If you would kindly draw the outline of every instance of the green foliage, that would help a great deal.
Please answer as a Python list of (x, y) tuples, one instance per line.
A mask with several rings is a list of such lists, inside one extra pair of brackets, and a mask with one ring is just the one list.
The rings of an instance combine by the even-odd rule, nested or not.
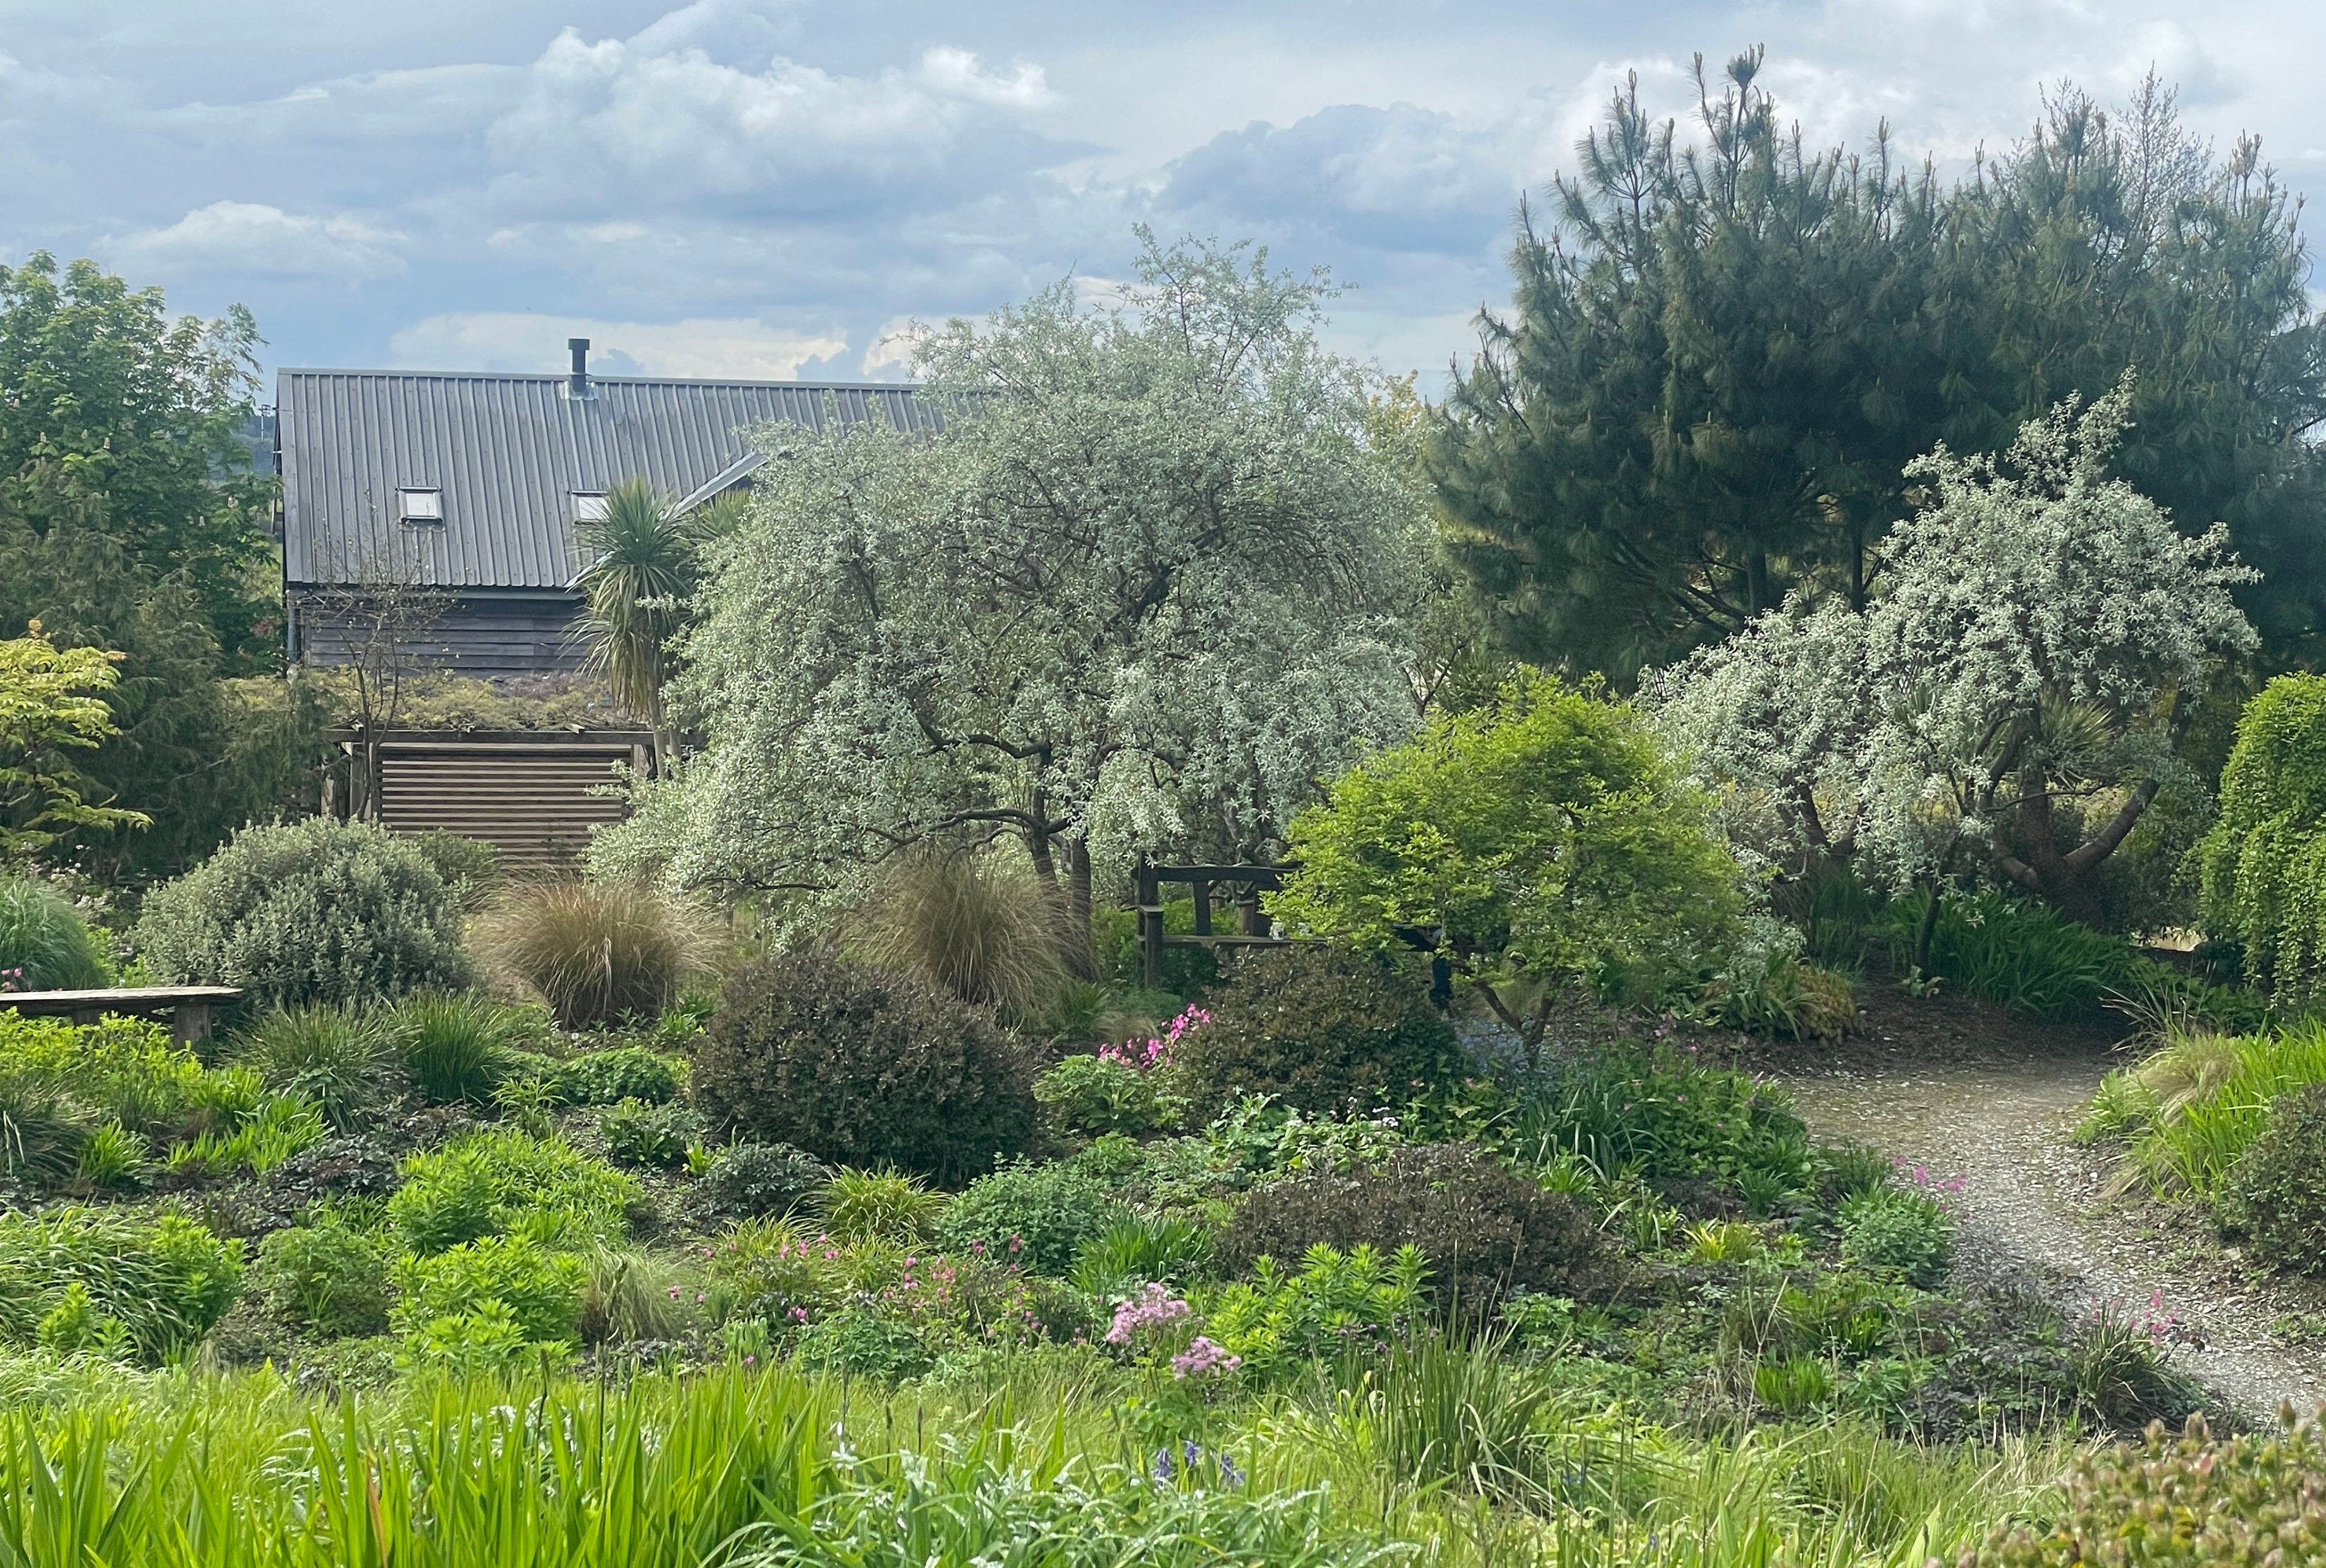
[(1743, 1031), (1795, 1040), (1833, 1041), (1840, 1039), (1858, 1015), (1853, 985), (1847, 975), (1772, 950), (1744, 972), (1715, 982), (1709, 992), (1713, 1016), (1723, 1025)]
[(376, 1013), (336, 1006), (312, 1005), (271, 1010), (233, 1041), (234, 1060), (256, 1071), (271, 1091), (302, 1096), (313, 1102), (333, 1127), (343, 1131), (366, 1125), (401, 1093), (403, 1077), (398, 1054)]
[(413, 845), (376, 826), (318, 817), (284, 825), (246, 827), (196, 870), (148, 893), (135, 933), (136, 947), (155, 972), (167, 979), (243, 986), (261, 1006), (372, 1002), (430, 986), (458, 986), (471, 972), (461, 942), (461, 911), (435, 870)]
[(1289, 833), (1298, 870), (1267, 907), (1289, 928), (1389, 951), (1411, 936), (1433, 947), (1536, 1050), (1552, 1010), (1574, 993), (1652, 1002), (1697, 979), (1728, 945), (1741, 909), (1740, 870), (1707, 825), (1705, 801), (1679, 779), (1633, 709), (1545, 679), (1512, 687), (1495, 708), (1436, 718), (1415, 742), (1372, 754), (1332, 785), (1327, 802), (1302, 813)]
[(1799, 1190), (1810, 1181), (1812, 1162), (1805, 1127), (1781, 1087), (1674, 1053), (1651, 1053), (1618, 1048), (1601, 1050), (1562, 1065), (1519, 1112), (1512, 1141), (1525, 1158), (1546, 1166), (1563, 1153), (1575, 1153), (1603, 1172), (1631, 1169), (1648, 1178), (1705, 1181), (1737, 1192), (1753, 1178), (1772, 1179), (1782, 1190)]
[(2312, 1562), (2326, 1553), (2326, 1450), (2314, 1420), (2293, 1421), (2290, 1408), (2281, 1426), (2216, 1439), (2201, 1415), (2191, 1415), (2178, 1439), (2154, 1423), (2142, 1441), (2079, 1455), (2065, 1479), (2065, 1496), (2032, 1523), (1999, 1527), (1982, 1549), (1963, 1554), (1964, 1568), (2075, 1568), (2103, 1562), (2135, 1568), (2210, 1568)]
[(807, 1368), (895, 1382), (928, 1371), (934, 1358), (912, 1324), (871, 1306), (850, 1304), (810, 1322), (798, 1335), (792, 1349), (802, 1365)]
[(1032, 873), (992, 854), (933, 850), (893, 863), (857, 918), (857, 939), (870, 961), (886, 967), (911, 971), (966, 1002), (994, 1007), (1005, 1016), (1019, 1021), (1042, 1015), (1056, 1003), (1069, 978), (1062, 949), (1062, 923), (1052, 902)]
[(0, 873), (0, 985), (18, 991), (93, 988), (109, 983), (113, 964), (107, 945), (93, 934), (70, 901), (51, 884), (26, 875)]
[[(2107, 997), (2135, 988), (2154, 963), (2141, 958), (2122, 938), (2093, 929), (2044, 907), (1988, 889), (1945, 896), (1931, 941), (1929, 970), (1953, 992), (1995, 1003), (2033, 1018), (2061, 1020), (2091, 1015)], [(1927, 894), (1917, 892), (1893, 901), (1885, 917), (1889, 931), (1902, 956), (1927, 909)]]
[(2200, 917), (2208, 931), (2238, 947), (2247, 976), (2295, 998), (2307, 997), (2326, 985), (2326, 676), (2292, 674), (2279, 677), (2246, 705), (2221, 780), (2218, 817), (2191, 857), (2200, 882)]
[(27, 1018), (12, 1011), (0, 1013), (0, 1082), (14, 1086), (18, 1093), (49, 1097), (70, 1106), (93, 1125), (108, 1120), (140, 1133), (166, 1135), (181, 1132), (220, 1087), (191, 1051), (175, 1045), (166, 1026), (138, 1020), (107, 1016), (95, 1025), (79, 1026), (63, 1020)]
[[(445, 831), (433, 829), (408, 835), (411, 843), (437, 872), (451, 896), (465, 910), (478, 908), (502, 880), (498, 849), (489, 843)], [(409, 718), (417, 727), (423, 722)]]
[(1210, 1001), (1211, 1020), (1190, 1030), (1175, 1044), (1172, 1073), (1200, 1115), (1214, 1115), (1244, 1093), (1267, 1094), (1298, 1110), (1324, 1113), (1400, 1104), (1441, 1089), (1459, 1077), (1464, 1062), (1450, 1022), (1430, 1004), (1425, 983), (1388, 956), (1333, 946), (1303, 946), (1250, 953), (1238, 959)]
[(947, 1202), (944, 1193), (930, 1191), (914, 1176), (894, 1170), (870, 1171), (845, 1168), (834, 1171), (814, 1198), (814, 1209), (824, 1230), (845, 1241), (889, 1240), (908, 1242), (926, 1237)]
[(698, 574), (691, 521), (641, 477), (618, 481), (606, 495), (603, 514), (576, 522), (577, 541), (591, 560), (576, 582), (584, 595), (585, 669), (605, 676), (617, 701), (658, 730), (664, 723), (663, 690), (674, 671), (668, 647), (685, 623), (684, 604), (693, 593)]
[(578, 1106), (609, 1105), (628, 1098), (658, 1105), (676, 1097), (683, 1086), (683, 1064), (671, 1058), (646, 1049), (633, 1046), (581, 1053), (559, 1066), (555, 1086), (563, 1103)]
[(368, 1336), (382, 1332), (387, 1328), (391, 1291), (389, 1254), (381, 1239), (354, 1227), (337, 1217), (325, 1217), (312, 1225), (272, 1232), (261, 1241), (252, 1278), (272, 1311), (287, 1321), (328, 1337)]
[(1343, 1250), (1321, 1242), (1304, 1251), (1297, 1268), (1285, 1267), (1270, 1255), (1254, 1261), (1249, 1280), (1227, 1285), (1208, 1299), (1203, 1317), (1207, 1335), (1242, 1360), (1254, 1376), (1264, 1377), (1293, 1371), (1310, 1359), (1364, 1352), (1413, 1327), (1429, 1308), (1431, 1269), (1420, 1248), (1405, 1245), (1386, 1255), (1364, 1243)]
[(579, 1329), (584, 1345), (632, 1344), (642, 1341), (675, 1342), (702, 1325), (702, 1277), (691, 1264), (647, 1251), (602, 1248), (587, 1255), (580, 1303)]
[(691, 1087), (695, 1104), (717, 1127), (759, 1139), (790, 1143), (831, 1163), (897, 1166), (948, 1183), (965, 1181), (1030, 1144), (1037, 1122), (1030, 1067), (1020, 1042), (986, 1013), (916, 978), (881, 974), (828, 953), (803, 951), (766, 958), (736, 975), (696, 1056)]
[(1465, 1314), (1488, 1314), (1503, 1293), (1521, 1289), (1586, 1299), (1605, 1294), (1620, 1280), (1620, 1264), (1585, 1207), (1569, 1194), (1547, 1190), (1516, 1174), (1474, 1144), (1449, 1143), (1398, 1148), (1379, 1162), (1341, 1173), (1324, 1167), (1260, 1187), (1241, 1200), (1220, 1241), (1221, 1260), (1233, 1270), (1261, 1257), (1300, 1258), (1319, 1243), (1344, 1249), (1364, 1243), (1386, 1255), (1410, 1245), (1429, 1259), (1442, 1298)]
[(79, 1148), (74, 1172), (81, 1182), (92, 1190), (102, 1190), (139, 1185), (147, 1171), (150, 1145), (144, 1135), (123, 1127), (117, 1123), (108, 1123), (98, 1128)]
[(486, 1104), (521, 1053), (546, 1043), (549, 1022), (536, 1010), (510, 1005), (473, 993), (423, 992), (403, 999), (381, 1020), (381, 1027), (422, 1098), (431, 1105)]
[(650, 890), (627, 885), (567, 882), (516, 885), (499, 896), (476, 923), (474, 936), (479, 952), (493, 971), (526, 987), (547, 1003), (562, 1028), (575, 1030), (607, 1025), (627, 1017), (649, 1021), (676, 1003), (687, 985), (711, 973), (718, 952), (718, 938), (700, 913)]
[(403, 1165), (405, 1182), (390, 1200), (386, 1213), (397, 1234), (413, 1251), (425, 1255), (491, 1236), (514, 1236), (551, 1246), (572, 1248), (619, 1238), (626, 1227), (625, 1211), (639, 1196), (636, 1181), (582, 1155), (559, 1139), (538, 1139), (511, 1129), (484, 1129), (456, 1137), (438, 1152), (413, 1155)]
[(1538, 663), (1630, 677), (1777, 606), (1795, 586), (1862, 597), (1889, 524), (1910, 513), (1906, 463), (1941, 443), (1960, 453), (2000, 450), (2017, 421), (2074, 391), (2092, 400), (2137, 366), (2139, 442), (2123, 454), (2127, 478), (2183, 520), (2227, 518), (2238, 554), (2270, 574), (2255, 617), (2285, 648), (2316, 621), (2303, 525), (2319, 481), (2305, 454), (2283, 447), (2278, 432), (2313, 426), (2326, 400), (2292, 195), (2245, 145), (2220, 158), (2178, 121), (2171, 89), (2153, 77), (2113, 115), (2073, 89), (2049, 98), (2031, 135), (1949, 188), (1891, 147), (1805, 149), (1760, 83), (1757, 49), (1705, 89), (1700, 126), (1672, 135), (1631, 89), (1619, 91), (1571, 177), (1556, 186), (1550, 225), (1523, 212), (1512, 253), (1514, 312), (1493, 321), (1428, 450), (1427, 466), (1456, 535), (1452, 551), (1511, 650)]
[(1156, 1131), (1172, 1124), (1171, 1108), (1158, 1090), (1154, 1076), (1115, 1056), (1070, 1054), (1036, 1078), (1031, 1089), (1047, 1124), (1057, 1134), (1092, 1138), (1112, 1133), (1134, 1134)]
[(34, 618), (23, 637), (0, 641), (0, 861), (39, 854), (78, 830), (146, 826), (150, 820), (138, 812), (112, 808), (84, 799), (85, 782), (66, 754), (93, 748), (119, 732), (106, 699), (117, 685), (119, 652), (88, 648), (59, 648), (43, 634), (41, 621)]
[(1952, 1263), (1954, 1224), (1935, 1199), (1926, 1192), (1893, 1187), (1865, 1190), (1845, 1198), (1837, 1212), (1844, 1262), (1870, 1270), (1895, 1272), (1921, 1289), (1931, 1290), (1940, 1286)]
[(2326, 1079), (2326, 1023), (2308, 1019), (2279, 1029), (2234, 1038), (2201, 1031), (2178, 1035), (2114, 1084), (2103, 1084), (2103, 1095), (2126, 1128), (2133, 1167), (2160, 1193), (2213, 1197), (2267, 1125), (2271, 1106), (2279, 1097)]
[(393, 1321), (401, 1331), (418, 1339), (436, 1330), (443, 1320), (491, 1314), (496, 1303), (514, 1322), (524, 1340), (531, 1343), (579, 1344), (582, 1288), (586, 1266), (578, 1256), (551, 1251), (536, 1240), (521, 1235), (477, 1237), (430, 1255), (407, 1258), (402, 1266)]
[[(241, 1283), (239, 1252), (192, 1220), (172, 1213), (145, 1218), (114, 1209), (65, 1208), (34, 1215), (0, 1211), (0, 1338), (33, 1343), (59, 1307), (64, 1313), (48, 1327), (51, 1339), (68, 1328), (77, 1344), (118, 1343), (142, 1359), (154, 1363), (191, 1349), (232, 1305)], [(110, 1330), (93, 1320), (99, 1317), (119, 1326)]]
[(1069, 1273), (1075, 1287), (1098, 1299), (1128, 1297), (1148, 1282), (1186, 1282), (1210, 1270), (1216, 1246), (1209, 1230), (1184, 1218), (1121, 1213), (1080, 1246)]
[(2315, 1275), (2326, 1274), (2326, 1081), (2281, 1092), (2268, 1106), (2266, 1125), (2229, 1170), (2223, 1209), (2229, 1220), (2249, 1239), (2255, 1255), (2279, 1268)]
[(1100, 1178), (1067, 1162), (1013, 1163), (972, 1182), (944, 1209), (934, 1227), (935, 1239), (948, 1250), (962, 1254), (980, 1247), (988, 1256), (1015, 1260), (1030, 1272), (1063, 1275), (1084, 1246), (1128, 1215)]
[(737, 1220), (786, 1214), (824, 1186), (832, 1174), (822, 1163), (793, 1145), (740, 1143), (714, 1153), (698, 1178), (694, 1193), (698, 1208), (713, 1217)]
[(637, 1099), (626, 1099), (602, 1112), (598, 1120), (598, 1130), (607, 1144), (609, 1157), (618, 1164), (677, 1169), (686, 1164), (689, 1150), (701, 1136), (704, 1124), (700, 1115), (682, 1105), (657, 1105)]

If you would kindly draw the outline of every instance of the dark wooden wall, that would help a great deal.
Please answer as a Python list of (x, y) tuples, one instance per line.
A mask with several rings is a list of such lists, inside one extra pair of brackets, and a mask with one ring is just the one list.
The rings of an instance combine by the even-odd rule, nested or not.
[[(417, 666), (476, 677), (521, 676), (570, 671), (580, 667), (584, 650), (573, 632), (582, 605), (579, 594), (509, 593), (459, 595), (398, 642), (405, 657)], [(290, 611), (292, 658), (298, 662), (340, 666), (349, 662), (350, 621), (341, 607), (295, 588), (286, 595)], [(355, 617), (353, 639), (358, 641), (369, 632), (361, 617)]]

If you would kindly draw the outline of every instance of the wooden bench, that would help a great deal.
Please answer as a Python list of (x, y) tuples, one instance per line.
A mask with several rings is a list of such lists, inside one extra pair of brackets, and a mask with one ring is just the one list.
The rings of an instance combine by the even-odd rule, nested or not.
[(238, 988), (210, 985), (181, 985), (58, 991), (0, 992), (0, 1005), (33, 1016), (68, 1016), (79, 1024), (96, 1023), (105, 1013), (151, 1016), (165, 1013), (171, 1014), (173, 1040), (183, 1045), (207, 1037), (212, 1029), (212, 1008), (239, 998), (244, 993)]

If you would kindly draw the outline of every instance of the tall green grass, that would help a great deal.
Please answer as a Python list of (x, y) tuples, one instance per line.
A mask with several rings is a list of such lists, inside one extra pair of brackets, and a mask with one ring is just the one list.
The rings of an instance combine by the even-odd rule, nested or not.
[[(2122, 938), (2094, 929), (2042, 907), (1989, 890), (1945, 897), (1931, 943), (1930, 971), (1957, 993), (1999, 1004), (2030, 1017), (2054, 1022), (2093, 1014), (2107, 996), (2131, 989), (2145, 962)], [(1882, 916), (1892, 947), (1900, 956), (1912, 952), (1912, 939), (1927, 907), (1927, 894), (1919, 893), (1892, 901)]]
[(0, 874), (0, 976), (9, 989), (23, 991), (88, 988), (108, 985), (114, 968), (108, 943), (91, 930), (68, 899), (50, 884), (22, 874)]
[(1702, 1442), (1543, 1392), (1534, 1375), (1491, 1355), (1476, 1362), (1422, 1349), (1339, 1403), (1300, 1396), (1191, 1407), (1187, 1426), (1166, 1431), (1109, 1396), (1117, 1380), (1027, 1375), (970, 1395), (936, 1385), (895, 1392), (743, 1365), (599, 1385), (554, 1375), (403, 1384), (377, 1393), (304, 1394), (271, 1372), (213, 1379), (180, 1372), (96, 1384), (58, 1379), (43, 1399), (0, 1416), (0, 1566), (17, 1568), (897, 1568), (995, 1563), (1034, 1568), (1167, 1565), (1551, 1564), (1912, 1564), (1955, 1554), (2030, 1503), (2067, 1461), (2060, 1445), (1926, 1450), (1846, 1425)]
[(2284, 1093), (2326, 1079), (2326, 1023), (2304, 1019), (2276, 1030), (2238, 1037), (2201, 1032), (2174, 1033), (2163, 1047), (2134, 1067), (2108, 1075), (2095, 1098), (2086, 1132), (2119, 1134), (2128, 1140), (2129, 1169), (2162, 1195), (2215, 1196), (2234, 1164), (2266, 1128), (2270, 1103)]

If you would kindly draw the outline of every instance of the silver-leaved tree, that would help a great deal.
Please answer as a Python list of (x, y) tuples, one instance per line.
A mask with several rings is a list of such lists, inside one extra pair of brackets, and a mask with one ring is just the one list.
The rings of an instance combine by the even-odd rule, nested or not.
[(1414, 724), (1398, 606), (1419, 565), (1427, 509), (1410, 470), (1367, 438), (1372, 375), (1318, 346), (1323, 281), (1269, 271), (1264, 257), (1187, 243), (1164, 248), (1146, 236), (1139, 284), (1095, 304), (1065, 283), (980, 322), (955, 322), (922, 338), (916, 365), (945, 428), (935, 436), (864, 426), (823, 438), (775, 431), (749, 519), (715, 547), (673, 692), (677, 717), (707, 738), (701, 753), (639, 790), (636, 815), (596, 846), (600, 868), (688, 885), (847, 896), (881, 863), (916, 845), (968, 835), (1016, 838), (1063, 910), (1069, 966), (1088, 973), (1093, 875), (1143, 849), (1248, 857), (1273, 852), (1291, 814), (1367, 740), (1395, 741)]
[[(2219, 524), (2195, 537), (2179, 531), (2163, 509), (2106, 470), (2126, 425), (2126, 386), (2086, 407), (2069, 401), (2025, 425), (2003, 458), (1958, 456), (1941, 447), (1908, 469), (1929, 499), (1884, 545), (1875, 595), (1862, 614), (1838, 598), (1792, 602), (1654, 677), (1648, 685), (1661, 730), (1726, 798), (1735, 836), (1800, 869), (1851, 862), (1884, 887), (1933, 891), (1981, 864), (2070, 914), (2093, 914), (2092, 876), (2168, 783), (2200, 788), (2176, 760), (2173, 744), (2212, 667), (2256, 640), (2230, 591), (2256, 575), (2235, 561)], [(1927, 968), (1928, 918), (1913, 957)]]

